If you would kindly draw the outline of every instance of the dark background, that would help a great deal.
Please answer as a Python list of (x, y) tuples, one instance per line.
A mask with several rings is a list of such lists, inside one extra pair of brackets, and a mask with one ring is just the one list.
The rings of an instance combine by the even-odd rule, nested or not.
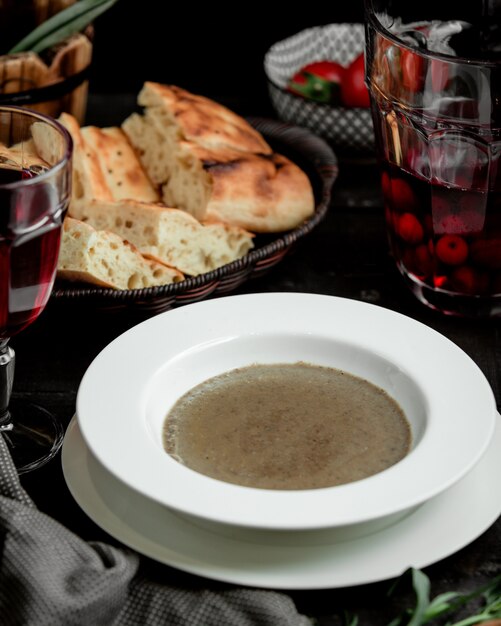
[(342, 0), (326, 3), (305, 3), (297, 8), (288, 3), (225, 3), (157, 2), (150, 0), (121, 0), (108, 11), (95, 21), (94, 55), (90, 85), (90, 93), (137, 93), (145, 79), (175, 85), (220, 101), (246, 115), (258, 115), (271, 114), (263, 68), (264, 56), (270, 45), (305, 28), (335, 22), (361, 22), (363, 18), (363, 0)]

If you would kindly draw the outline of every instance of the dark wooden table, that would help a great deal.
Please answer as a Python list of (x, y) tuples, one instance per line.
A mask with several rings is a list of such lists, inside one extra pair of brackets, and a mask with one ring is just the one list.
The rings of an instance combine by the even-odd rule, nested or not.
[[(326, 218), (314, 232), (301, 241), (297, 248), (266, 275), (242, 285), (236, 293), (287, 291), (329, 294), (370, 302), (403, 313), (432, 327), (456, 343), (474, 359), (490, 381), (499, 404), (501, 398), (500, 381), (501, 346), (499, 321), (458, 319), (442, 316), (422, 306), (405, 287), (388, 253), (377, 170), (373, 159), (340, 161), (340, 175), (333, 191), (332, 206)], [(13, 395), (19, 399), (34, 401), (53, 411), (66, 426), (73, 415), (79, 381), (94, 357), (114, 338), (143, 319), (140, 315), (124, 312), (108, 313), (85, 308), (80, 305), (64, 306), (52, 301), (37, 322), (11, 342), (17, 353), (17, 368)], [(341, 624), (341, 612), (346, 609), (360, 615), (360, 624), (383, 625), (398, 613), (398, 608), (414, 603), (411, 590), (404, 585), (392, 601), (385, 596), (391, 581), (346, 589), (290, 592), (300, 612), (317, 617), (317, 623), (323, 626)], [(501, 573), (501, 519), (465, 549), (425, 570), (432, 582), (432, 595), (449, 590), (472, 590)], [(59, 456), (47, 466), (24, 477), (22, 482), (40, 508), (88, 540), (114, 541), (87, 518), (70, 496), (62, 475)], [(143, 566), (149, 575), (167, 583), (210, 586), (217, 589), (220, 585), (144, 559)], [(101, 102), (100, 124), (113, 123), (119, 114), (115, 108), (103, 107)], [(131, 102), (122, 100), (125, 110)], [(463, 513), (468, 515), (468, 502)]]

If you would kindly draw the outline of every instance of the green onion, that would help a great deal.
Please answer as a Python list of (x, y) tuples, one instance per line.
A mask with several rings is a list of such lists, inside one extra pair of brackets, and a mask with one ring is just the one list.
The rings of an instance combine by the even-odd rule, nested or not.
[[(501, 576), (498, 576), (485, 585), (467, 594), (452, 591), (443, 593), (430, 600), (430, 580), (423, 572), (417, 569), (411, 568), (400, 577), (391, 588), (388, 595), (394, 596), (396, 588), (410, 575), (412, 579), (413, 590), (416, 598), (414, 607), (406, 609), (389, 622), (387, 626), (419, 626), (435, 624), (443, 624), (444, 617), (449, 617), (446, 626), (473, 626), (491, 620), (501, 619)], [(460, 609), (469, 616), (454, 622), (454, 616)], [(351, 615), (345, 616), (344, 625), (356, 623), (356, 616)], [(468, 604), (475, 599), (474, 606)], [(481, 607), (477, 606), (481, 599)]]
[(12, 54), (25, 51), (40, 52), (59, 43), (68, 37), (82, 30), (90, 23), (116, 3), (119, 0), (81, 0), (54, 15), (36, 28), (11, 49), (8, 54)]

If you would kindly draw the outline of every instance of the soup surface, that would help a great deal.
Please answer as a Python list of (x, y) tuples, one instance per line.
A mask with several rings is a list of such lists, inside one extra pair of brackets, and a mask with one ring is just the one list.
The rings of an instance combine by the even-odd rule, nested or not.
[(376, 474), (401, 460), (409, 451), (411, 443), (410, 426), (401, 408), (385, 391), (363, 379), (337, 369), (299, 362), (292, 364), (253, 365), (233, 370), (207, 380), (192, 389), (179, 399), (166, 417), (163, 436), (165, 450), (178, 461), (198, 472), (226, 482), (266, 489), (311, 489), (344, 484)]

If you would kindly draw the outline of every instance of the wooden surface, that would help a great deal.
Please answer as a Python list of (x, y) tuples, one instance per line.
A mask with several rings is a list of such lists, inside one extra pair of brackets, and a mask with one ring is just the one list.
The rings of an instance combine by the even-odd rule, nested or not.
[[(484, 372), (493, 387), (499, 405), (500, 399), (499, 370), (501, 344), (498, 321), (480, 321), (448, 318), (427, 309), (417, 301), (404, 285), (388, 253), (377, 170), (373, 161), (369, 159), (364, 161), (341, 160), (340, 176), (334, 188), (332, 206), (325, 221), (281, 263), (265, 276), (245, 284), (236, 293), (287, 291), (329, 294), (371, 302), (403, 313), (432, 327), (456, 343), (472, 357)], [(72, 418), (79, 381), (93, 359), (110, 341), (143, 318), (127, 313), (107, 313), (51, 303), (36, 323), (11, 342), (18, 356), (13, 396), (40, 404), (51, 410), (66, 424)], [(398, 613), (398, 608), (414, 602), (410, 590), (404, 586), (392, 602), (385, 596), (391, 581), (347, 589), (291, 592), (299, 611), (316, 618), (320, 626), (340, 624), (343, 609), (358, 613), (361, 624), (376, 626), (385, 624)], [(426, 569), (432, 583), (432, 596), (444, 591), (473, 589), (501, 572), (501, 520), (473, 543), (456, 554)], [(88, 540), (114, 541), (87, 518), (72, 499), (64, 482), (58, 457), (46, 467), (26, 476), (22, 481), (39, 507)], [(217, 587), (222, 586), (143, 559), (143, 567), (148, 574), (165, 583)], [(109, 124), (120, 112), (98, 100), (99, 106), (89, 118), (93, 122)], [(132, 100), (122, 99), (122, 107), (127, 108)], [(468, 503), (465, 501), (464, 515), (468, 515)]]

